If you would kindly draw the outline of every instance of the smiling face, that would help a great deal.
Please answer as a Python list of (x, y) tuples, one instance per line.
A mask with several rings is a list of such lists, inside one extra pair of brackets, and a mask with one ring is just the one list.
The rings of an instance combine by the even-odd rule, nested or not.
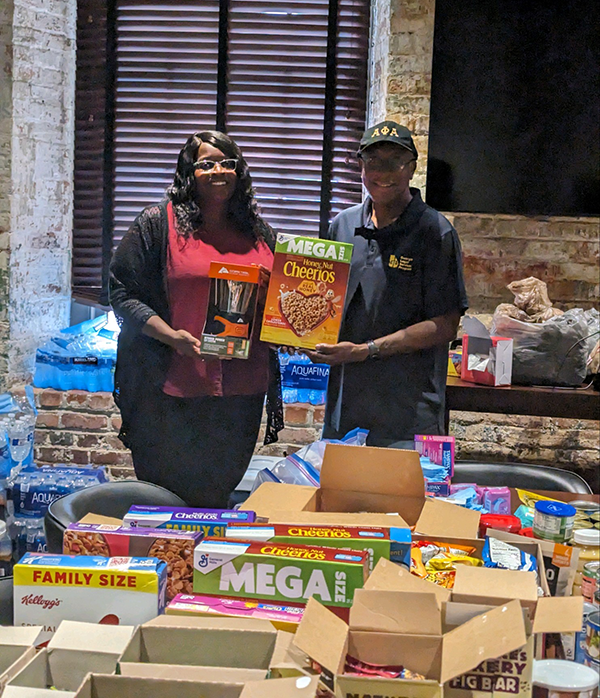
[(406, 196), (416, 167), (414, 156), (410, 151), (398, 145), (387, 142), (375, 144), (367, 148), (362, 152), (360, 157), (362, 181), (374, 202), (383, 205), (389, 204)]
[(211, 161), (216, 163), (214, 168), (206, 171), (197, 167), (193, 170), (196, 184), (196, 192), (200, 202), (227, 202), (233, 196), (237, 183), (237, 175), (235, 171), (226, 169), (220, 165), (221, 162), (231, 160), (231, 158), (215, 147), (207, 143), (202, 142), (197, 152), (195, 162)]

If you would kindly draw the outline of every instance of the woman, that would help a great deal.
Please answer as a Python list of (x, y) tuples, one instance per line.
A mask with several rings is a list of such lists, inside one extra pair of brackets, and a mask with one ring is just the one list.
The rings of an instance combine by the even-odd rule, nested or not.
[(179, 154), (173, 185), (167, 190), (167, 200), (143, 210), (117, 248), (110, 269), (110, 301), (121, 324), (115, 380), (115, 399), (122, 416), (121, 440), (131, 449), (137, 478), (164, 486), (179, 495), (192, 507), (226, 508), (229, 496), (248, 467), (259, 432), (265, 394), (268, 386), (266, 443), (277, 440), (276, 432), (283, 427), (277, 355), (258, 339), (260, 321), (255, 321), (249, 359), (224, 360), (200, 355), (200, 336), (205, 320), (209, 286), (208, 271), (211, 261), (260, 265), (271, 270), (275, 237), (269, 225), (259, 216), (247, 164), (238, 146), (227, 135), (211, 130), (191, 135)]

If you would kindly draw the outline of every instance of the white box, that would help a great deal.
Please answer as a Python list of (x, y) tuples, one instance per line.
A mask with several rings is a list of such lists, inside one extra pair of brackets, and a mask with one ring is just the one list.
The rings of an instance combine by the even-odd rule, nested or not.
[(42, 627), (28, 627), (24, 628), (4, 627), (0, 626), (0, 695), (5, 685), (28, 663), (35, 654), (35, 645), (42, 630)]

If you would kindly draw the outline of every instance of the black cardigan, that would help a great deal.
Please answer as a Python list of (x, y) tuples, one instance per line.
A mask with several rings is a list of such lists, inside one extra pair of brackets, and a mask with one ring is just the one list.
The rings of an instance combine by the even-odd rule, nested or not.
[[(168, 230), (167, 200), (144, 209), (135, 220), (115, 251), (109, 270), (109, 300), (121, 326), (118, 344), (114, 398), (121, 412), (122, 424), (119, 436), (126, 446), (130, 445), (128, 434), (130, 419), (138, 402), (147, 399), (151, 390), (162, 388), (170, 362), (172, 348), (142, 333), (142, 328), (151, 316), (157, 315), (170, 325), (167, 285), (167, 264)], [(272, 350), (269, 358), (270, 380), (267, 395), (267, 425), (264, 444), (277, 442), (277, 434), (283, 427), (283, 409), (281, 397), (281, 381), (276, 352)]]

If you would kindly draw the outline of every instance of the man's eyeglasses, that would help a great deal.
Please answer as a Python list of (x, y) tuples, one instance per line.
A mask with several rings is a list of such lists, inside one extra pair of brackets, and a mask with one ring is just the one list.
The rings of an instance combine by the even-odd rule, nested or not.
[(232, 172), (236, 170), (237, 166), (238, 160), (234, 158), (224, 159), (220, 161), (204, 160), (199, 160), (193, 164), (194, 170), (200, 170), (204, 172), (211, 172), (217, 165), (224, 171)]
[(415, 161), (415, 157), (407, 161), (403, 161), (402, 158), (388, 158), (384, 159), (374, 155), (365, 155), (359, 154), (359, 159), (361, 159), (366, 170), (373, 171), (399, 171), (405, 168), (411, 162)]

